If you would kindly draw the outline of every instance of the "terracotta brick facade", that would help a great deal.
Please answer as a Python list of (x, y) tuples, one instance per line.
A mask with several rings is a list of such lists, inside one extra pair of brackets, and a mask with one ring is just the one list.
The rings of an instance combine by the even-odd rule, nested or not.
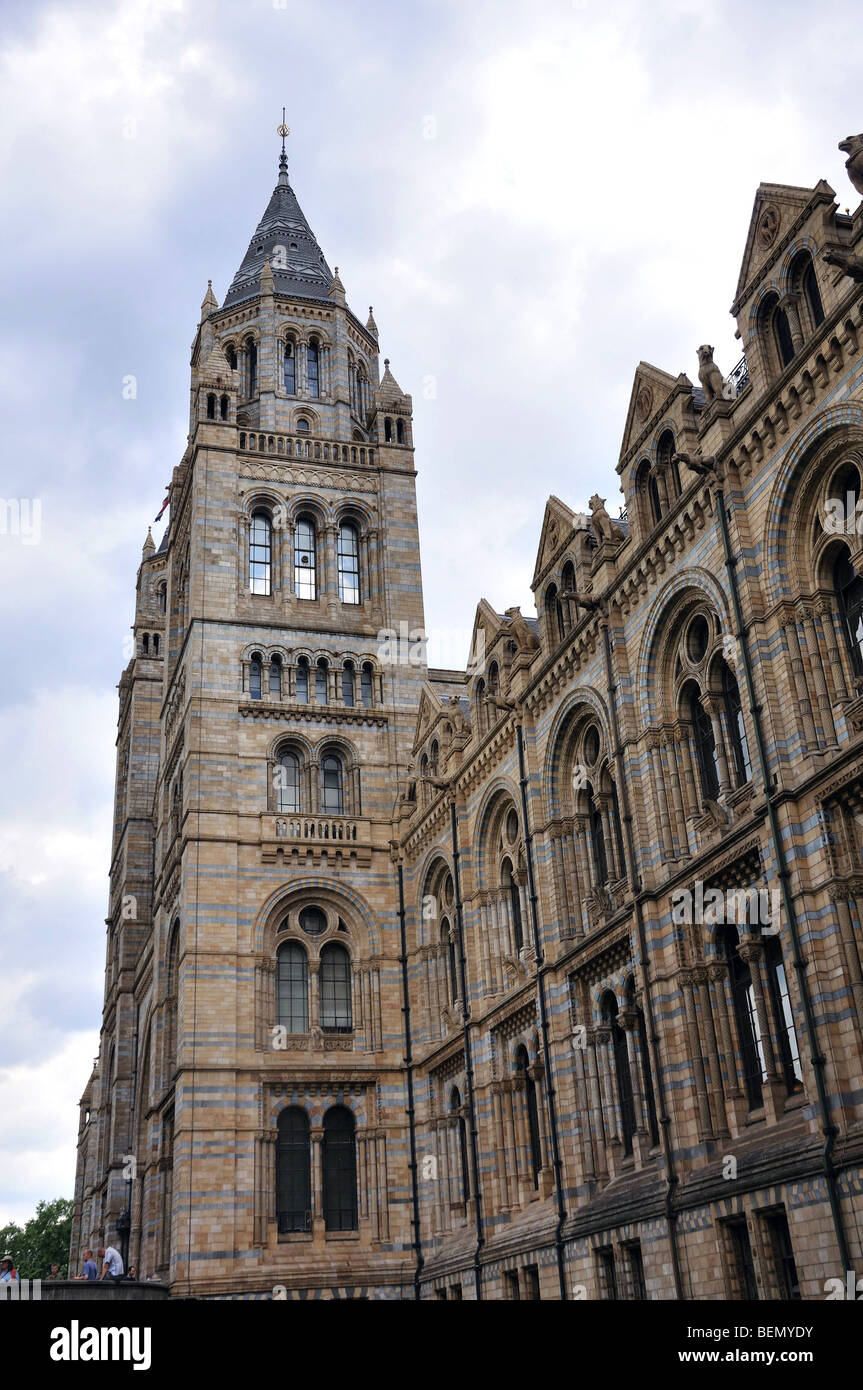
[[(379, 363), (377, 325), (355, 318), (302, 218), (297, 269), (283, 272), (286, 228), (301, 226), (285, 169), (262, 223), (224, 308), (208, 289), (192, 357), (189, 445), (171, 481), (171, 526), (158, 553), (148, 537), (139, 571), (134, 656), (121, 680), (116, 811), (102, 1044), (83, 1102), (72, 1248), (124, 1231), (137, 1268), (201, 1297), (525, 1298), (824, 1298), (825, 1281), (862, 1268), (863, 1024), (863, 549), (853, 507), (863, 487), (863, 300), (859, 256), (863, 211), (842, 215), (830, 187), (759, 186), (733, 307), (746, 359), (725, 379), (704, 349), (699, 383), (639, 364), (617, 465), (627, 510), (613, 519), (598, 496), (581, 515), (553, 496), (546, 505), (533, 583), (538, 620), (479, 603), (466, 671), (426, 669), (410, 399)], [(354, 1186), (336, 1215), (339, 1162)], [(349, 1009), (340, 990), (335, 961), (349, 961)], [(352, 544), (358, 552), (358, 602), (351, 602)]]

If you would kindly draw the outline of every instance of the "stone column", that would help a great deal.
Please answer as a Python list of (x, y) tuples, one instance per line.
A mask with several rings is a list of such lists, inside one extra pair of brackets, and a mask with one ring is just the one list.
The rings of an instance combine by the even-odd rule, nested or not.
[(702, 1055), (702, 1046), (697, 1022), (693, 984), (693, 972), (684, 969), (679, 975), (683, 994), (687, 1024), (687, 1038), (692, 1065), (698, 1117), (699, 1121), (699, 1138), (704, 1139), (712, 1137), (712, 1129), (706, 1087)]
[(810, 665), (823, 734), (824, 744), (835, 747), (836, 733), (822, 660), (821, 647), (817, 636), (813, 609), (807, 607), (802, 612), (804, 637), (810, 660)]
[(726, 794), (733, 789), (730, 776), (724, 729), (721, 718), (722, 702), (718, 695), (704, 694), (700, 700), (701, 706), (710, 717), (717, 761), (717, 768), (720, 793)]
[(787, 641), (793, 681), (803, 725), (807, 752), (815, 751), (818, 745), (811, 704), (800, 645), (797, 621), (793, 616), (786, 616), (781, 624)]
[(673, 848), (670, 835), (669, 822), (669, 810), (662, 767), (659, 752), (659, 740), (656, 733), (651, 732), (648, 736), (647, 740), (655, 793), (658, 805), (658, 821), (662, 844), (663, 859), (670, 860), (673, 856)]
[(702, 1001), (703, 1031), (706, 1035), (707, 1072), (710, 1079), (710, 1089), (714, 1099), (717, 1121), (715, 1128), (717, 1134), (724, 1135), (728, 1133), (728, 1127), (723, 1086), (719, 1061), (716, 1028), (711, 997), (710, 982), (711, 978), (710, 971), (713, 967), (699, 966), (692, 970), (693, 981), (699, 986)]
[(322, 1155), (323, 1129), (319, 1122), (311, 1128), (310, 1135), (312, 1152), (311, 1157), (312, 1190), (311, 1195), (312, 1231), (322, 1233), (325, 1228), (323, 1201), (323, 1160)]
[(836, 624), (838, 616), (834, 611), (834, 605), (826, 599), (819, 602), (816, 609), (821, 619), (827, 649), (829, 668), (832, 679), (835, 701), (847, 700), (847, 692), (841, 654), (837, 639)]

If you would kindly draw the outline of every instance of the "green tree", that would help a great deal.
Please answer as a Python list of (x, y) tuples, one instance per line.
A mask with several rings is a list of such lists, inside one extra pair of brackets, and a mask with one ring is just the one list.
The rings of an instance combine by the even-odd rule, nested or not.
[(49, 1202), (38, 1202), (36, 1213), (22, 1228), (13, 1222), (0, 1229), (0, 1254), (11, 1253), (20, 1278), (37, 1279), (48, 1279), (52, 1263), (58, 1263), (61, 1277), (67, 1276), (73, 1205), (71, 1199), (59, 1198)]

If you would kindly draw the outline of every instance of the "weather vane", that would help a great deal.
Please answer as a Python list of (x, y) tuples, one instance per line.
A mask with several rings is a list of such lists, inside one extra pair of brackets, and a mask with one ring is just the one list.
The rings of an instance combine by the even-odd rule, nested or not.
[(290, 128), (285, 122), (285, 109), (283, 106), (283, 118), (282, 122), (277, 128), (277, 134), (282, 138), (282, 154), (285, 155), (285, 139), (290, 133)]

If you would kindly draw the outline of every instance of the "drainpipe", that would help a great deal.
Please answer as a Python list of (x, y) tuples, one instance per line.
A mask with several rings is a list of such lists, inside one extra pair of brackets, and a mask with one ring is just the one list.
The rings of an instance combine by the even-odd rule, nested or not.
[(562, 1231), (566, 1216), (562, 1177), (562, 1164), (559, 1145), (554, 1084), (545, 991), (545, 971), (538, 917), (537, 896), (533, 863), (533, 834), (530, 828), (527, 791), (528, 781), (525, 762), (522, 719), (517, 715), (516, 722), (521, 799), (524, 824), (529, 896), (536, 963), (536, 980), (545, 1073), (547, 1079), (546, 1090), (558, 1220), (555, 1233), (555, 1244), (561, 1301), (567, 1301), (567, 1294)]
[[(424, 1262), (422, 1252), (418, 1181), (417, 1176), (417, 1158), (410, 1007), (404, 889), (403, 863), (399, 858), (396, 862), (398, 885), (400, 940), (401, 951), (400, 958), (402, 982), (407, 1100), (407, 1112), (409, 1132), (411, 1185), (412, 1189), (412, 1222), (414, 1235), (413, 1244), (416, 1260), (413, 1284), (415, 1301), (421, 1301), (421, 1276)], [(397, 842), (392, 842), (391, 846), (395, 858), (398, 849)]]
[(632, 821), (617, 710), (617, 684), (615, 679), (607, 611), (603, 609), (600, 625), (603, 637), (609, 711), (621, 805), (627, 843), (630, 888), (633, 895), (637, 931), (644, 983), (644, 996), (648, 1038), (652, 1054), (651, 1063), (660, 1102), (660, 1126), (666, 1173), (665, 1209), (668, 1228), (676, 1299), (683, 1300), (684, 1295), (677, 1237), (677, 1214), (674, 1208), (674, 1201), (679, 1180), (675, 1167), (670, 1132), (670, 1120), (658, 1049), (658, 1036), (652, 999), (649, 961), (643, 915), (643, 893), (637, 871)]
[(723, 487), (724, 478), (717, 463), (715, 467), (717, 483), (716, 492), (717, 511), (738, 637), (766, 802), (767, 813), (776, 861), (783, 907), (792, 943), (799, 990), (815, 1079), (824, 1140), (823, 1163), (833, 1224), (843, 1270), (851, 1269), (852, 1265), (844, 1228), (833, 1160), (833, 1150), (838, 1129), (831, 1119), (825, 1080), (826, 1059), (818, 1041), (806, 976), (807, 962), (802, 953), (797, 916), (790, 885), (790, 874), (779, 825), (760, 717), (761, 706), (757, 698), (736, 573), (737, 560), (731, 548)]
[(474, 1253), (474, 1271), (477, 1302), (482, 1300), (482, 1277), (481, 1254), (485, 1242), (483, 1225), (478, 1150), (478, 1133), (474, 1094), (474, 1077), (469, 1026), (470, 1014), (467, 990), (466, 958), (464, 940), (463, 911), (460, 882), (460, 856), (457, 827), (456, 795), (454, 786), (450, 785), (449, 789), (454, 886), (459, 943), (459, 956), (462, 1002), (466, 1086), (470, 1123), (471, 1161), (475, 1208), (476, 1246)]

